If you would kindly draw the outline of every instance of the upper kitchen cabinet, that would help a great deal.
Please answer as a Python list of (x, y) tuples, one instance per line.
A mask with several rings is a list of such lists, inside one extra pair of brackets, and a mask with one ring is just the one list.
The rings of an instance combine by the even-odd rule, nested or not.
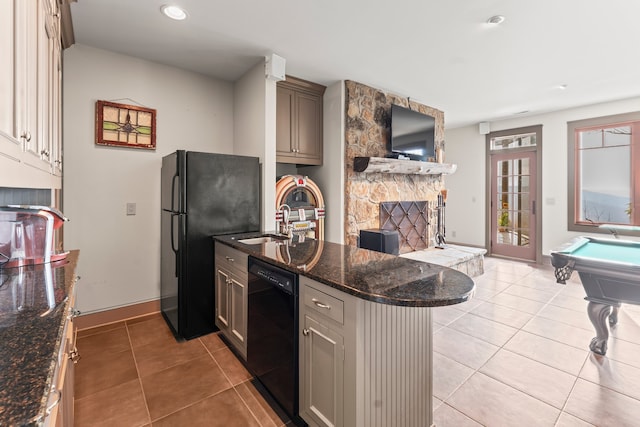
[(5, 65), (0, 71), (1, 113), (0, 118), (0, 166), (10, 172), (0, 186), (55, 188), (60, 188), (62, 171), (62, 132), (61, 119), (62, 115), (61, 94), (62, 77), (61, 54), (62, 50), (61, 31), (61, 7), (57, 0), (0, 0), (0, 57)]
[(321, 165), (323, 154), (323, 95), (326, 88), (321, 85), (286, 75), (286, 80), (277, 83), (276, 132), (276, 148), (277, 162), (307, 165)]

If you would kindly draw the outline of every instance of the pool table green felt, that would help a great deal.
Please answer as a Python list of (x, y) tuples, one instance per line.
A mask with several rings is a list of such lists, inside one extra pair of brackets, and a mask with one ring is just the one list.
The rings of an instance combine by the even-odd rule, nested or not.
[(603, 261), (609, 261), (626, 263), (631, 264), (640, 264), (640, 246), (616, 245), (615, 241), (606, 243), (602, 242), (589, 241), (572, 252), (571, 255), (578, 257), (595, 259)]

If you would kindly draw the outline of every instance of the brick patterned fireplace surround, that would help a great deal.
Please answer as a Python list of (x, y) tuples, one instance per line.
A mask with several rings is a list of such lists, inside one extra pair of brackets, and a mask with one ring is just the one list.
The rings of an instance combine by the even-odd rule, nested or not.
[[(345, 81), (345, 109), (346, 113), (345, 128), (345, 207), (346, 211), (345, 224), (345, 242), (356, 247), (358, 243), (359, 230), (380, 228), (380, 203), (387, 202), (428, 201), (430, 206), (434, 206), (438, 195), (444, 187), (443, 175), (413, 175), (353, 172), (354, 157), (384, 157), (390, 152), (389, 139), (391, 116), (390, 112), (392, 104), (404, 106), (435, 117), (435, 148), (444, 150), (444, 113), (431, 107), (352, 81)], [(427, 214), (429, 221), (427, 236), (434, 236), (436, 229), (436, 210), (429, 210)], [(411, 251), (410, 247), (405, 247), (400, 253)], [(433, 242), (427, 241), (428, 245), (432, 246)]]

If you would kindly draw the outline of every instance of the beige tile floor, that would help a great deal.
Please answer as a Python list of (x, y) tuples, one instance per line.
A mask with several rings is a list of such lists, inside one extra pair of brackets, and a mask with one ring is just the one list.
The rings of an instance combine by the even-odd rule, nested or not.
[(433, 309), (434, 327), (434, 421), (438, 427), (459, 426), (640, 426), (640, 306), (624, 305), (621, 311), (619, 324), (612, 329), (607, 356), (595, 355), (588, 350), (588, 344), (595, 334), (587, 315), (585, 294), (576, 272), (565, 286), (556, 284), (551, 267), (535, 266), (493, 258), (485, 258), (485, 273), (476, 279), (477, 291), (474, 299), (459, 305)]
[[(588, 351), (588, 344), (594, 333), (587, 316), (583, 290), (576, 273), (566, 286), (556, 284), (550, 267), (532, 266), (523, 263), (487, 258), (485, 262), (485, 274), (476, 278), (477, 290), (473, 300), (459, 305), (433, 309), (434, 327), (434, 422), (438, 427), (459, 426), (640, 426), (640, 306), (622, 306), (619, 323), (612, 331), (607, 356), (597, 356)], [(82, 358), (76, 368), (76, 426), (281, 426), (286, 425), (250, 382), (250, 375), (216, 334), (177, 344), (159, 314), (78, 332), (78, 345)]]

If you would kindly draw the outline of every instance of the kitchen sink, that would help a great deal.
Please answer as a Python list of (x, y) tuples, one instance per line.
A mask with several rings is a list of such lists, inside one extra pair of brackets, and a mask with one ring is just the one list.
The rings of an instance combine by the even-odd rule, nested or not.
[(266, 236), (262, 236), (253, 238), (241, 239), (237, 242), (250, 245), (255, 245), (267, 243), (272, 242), (277, 242), (282, 241), (288, 238), (285, 236), (276, 236), (268, 235)]

